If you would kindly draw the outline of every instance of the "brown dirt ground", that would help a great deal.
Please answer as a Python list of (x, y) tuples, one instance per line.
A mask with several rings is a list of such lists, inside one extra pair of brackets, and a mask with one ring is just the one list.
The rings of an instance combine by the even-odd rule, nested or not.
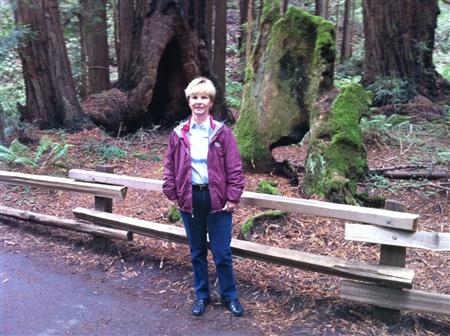
[[(390, 326), (372, 319), (370, 307), (339, 299), (340, 278), (236, 257), (235, 267), (239, 289), (247, 311), (246, 318), (265, 335), (391, 335), (434, 335), (450, 333), (450, 319), (441, 316), (406, 312), (399, 323)], [(118, 278), (125, 282), (132, 281), (141, 268), (165, 266), (179, 268), (188, 273), (190, 268), (188, 250), (184, 246), (137, 235), (134, 242), (118, 242), (108, 252), (96, 252), (90, 236), (58, 229), (23, 224), (0, 225), (1, 247), (10, 250), (18, 249), (51, 255), (57, 261), (80, 270), (101, 267), (106, 276)], [(39, 168), (0, 165), (0, 169), (50, 175), (67, 176), (67, 169), (76, 168), (92, 170), (99, 164), (112, 165), (116, 174), (162, 179), (162, 164), (168, 131), (141, 131), (126, 138), (114, 139), (97, 130), (63, 135), (57, 132), (46, 132), (53, 140), (73, 144), (64, 160), (65, 169), (49, 164)], [(262, 244), (374, 263), (379, 260), (379, 247), (375, 245), (344, 241), (344, 221), (299, 214), (289, 214), (286, 219), (261, 223), (254, 231), (249, 239)], [(449, 171), (449, 167), (439, 164), (437, 153), (449, 150), (448, 124), (421, 123), (391, 133), (389, 138), (373, 135), (367, 142), (369, 165), (375, 167), (424, 163), (435, 169)], [(419, 230), (449, 232), (449, 179), (433, 180), (396, 180), (377, 177), (361, 182), (359, 188), (373, 195), (381, 195), (404, 202), (410, 212), (420, 214)], [(93, 197), (75, 193), (24, 187), (0, 185), (0, 201), (2, 205), (70, 218), (74, 207), (93, 207)], [(406, 265), (415, 271), (414, 289), (450, 294), (450, 260), (448, 252), (434, 252), (408, 248)], [(113, 212), (138, 218), (170, 224), (165, 217), (171, 203), (161, 194), (130, 189), (125, 201), (115, 201)], [(260, 174), (246, 174), (248, 191), (255, 191), (260, 180), (267, 179), (277, 182), (283, 196), (304, 197), (301, 187), (292, 187), (282, 177)], [(287, 159), (300, 164), (304, 159), (307, 148), (306, 144), (278, 148), (273, 153), (278, 160)], [(160, 283), (169, 283), (169, 290), (192, 297), (190, 277), (177, 278), (172, 284), (170, 275), (163, 273), (159, 279)], [(262, 210), (240, 205), (234, 216), (234, 238), (239, 234), (239, 228), (246, 219)], [(129, 154), (123, 158), (107, 158), (107, 153), (100, 154), (99, 148), (105, 148), (105, 144), (123, 149)]]

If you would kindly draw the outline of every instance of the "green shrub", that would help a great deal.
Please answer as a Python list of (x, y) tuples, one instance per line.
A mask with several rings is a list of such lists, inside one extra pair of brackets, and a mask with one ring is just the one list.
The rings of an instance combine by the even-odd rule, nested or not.
[(123, 158), (128, 156), (128, 152), (125, 150), (120, 148), (113, 145), (109, 145), (106, 141), (93, 140), (88, 142), (88, 143), (82, 146), (84, 150), (95, 154), (99, 156), (105, 160), (110, 160), (119, 158)]
[(407, 116), (402, 116), (394, 114), (388, 117), (384, 115), (376, 115), (370, 118), (364, 117), (361, 118), (360, 125), (361, 131), (365, 137), (389, 137), (392, 130), (402, 125), (408, 124), (411, 118)]
[(412, 80), (397, 78), (392, 78), (382, 77), (377, 80), (365, 88), (373, 93), (373, 100), (372, 105), (377, 107), (387, 105), (391, 105), (402, 104), (406, 103), (412, 99), (416, 94), (415, 86)]
[(380, 189), (385, 189), (389, 188), (390, 184), (389, 180), (387, 179), (383, 176), (375, 174), (369, 174), (369, 180), (373, 187)]
[(443, 164), (446, 165), (450, 165), (450, 151), (441, 151), (443, 152), (438, 152), (438, 159), (437, 163)]
[(241, 101), (243, 86), (241, 83), (234, 81), (230, 81), (232, 82), (227, 82), (225, 86), (226, 88), (226, 102), (228, 106), (232, 108), (239, 109), (241, 105)]

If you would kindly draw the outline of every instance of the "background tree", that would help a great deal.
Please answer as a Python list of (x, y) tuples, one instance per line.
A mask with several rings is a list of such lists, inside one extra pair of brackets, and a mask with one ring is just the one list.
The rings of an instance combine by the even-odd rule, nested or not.
[(225, 69), (226, 47), (226, 41), (227, 31), (226, 27), (227, 23), (227, 1), (215, 1), (215, 14), (214, 37), (213, 67), (213, 71), (217, 78), (219, 85), (223, 91), (225, 87)]
[(449, 83), (443, 80), (441, 76), (436, 72), (433, 62), (433, 54), (435, 38), (435, 31), (439, 10), (437, 0), (424, 1), (418, 0), (379, 1), (371, 0), (364, 0), (363, 5), (365, 44), (365, 64), (364, 79), (365, 83), (372, 83), (380, 78), (387, 77), (401, 78), (409, 81), (415, 86), (415, 90), (422, 95), (432, 100), (438, 100), (440, 96), (448, 94), (449, 90)]
[(329, 13), (329, 9), (328, 11), (329, 5), (328, 0), (315, 0), (315, 15), (323, 17), (326, 19), (328, 19)]
[(209, 57), (211, 62), (212, 62), (213, 51), (213, 47), (212, 40), (213, 42), (214, 23), (214, 19), (213, 21), (214, 15), (214, 5), (213, 1), (206, 1), (205, 13), (206, 29), (206, 37), (207, 49), (209, 53)]
[(63, 127), (69, 130), (76, 131), (93, 125), (85, 116), (77, 99), (69, 61), (61, 27), (58, 0), (37, 0), (32, 2), (19, 0), (15, 12), (16, 25), (21, 26), (28, 26), (31, 31), (22, 42), (18, 49), (25, 81), (26, 93), (26, 105), (20, 108), (21, 117), (25, 121), (33, 122), (42, 128)]
[(341, 45), (340, 61), (341, 63), (346, 60), (350, 58), (352, 53), (352, 26), (353, 24), (352, 20), (352, 16), (353, 0), (345, 0), (345, 5), (343, 21), (343, 29)]
[(119, 8), (118, 12), (118, 24), (119, 46), (117, 51), (118, 59), (118, 68), (119, 78), (123, 77), (128, 69), (130, 65), (132, 50), (133, 22), (134, 24), (134, 1), (124, 0), (119, 0), (118, 4)]
[(106, 0), (80, 0), (82, 21), (81, 30), (83, 49), (86, 56), (87, 74), (87, 81), (88, 85), (87, 92), (88, 95), (110, 89), (109, 62), (107, 36), (106, 9)]

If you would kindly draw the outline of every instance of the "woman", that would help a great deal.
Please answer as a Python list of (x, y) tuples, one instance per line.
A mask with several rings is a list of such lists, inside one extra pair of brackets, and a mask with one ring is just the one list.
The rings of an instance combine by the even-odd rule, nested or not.
[(207, 261), (207, 232), (209, 238), (220, 287), (221, 300), (235, 316), (242, 316), (243, 308), (238, 299), (233, 271), (230, 245), (232, 232), (232, 213), (239, 201), (245, 184), (241, 161), (235, 138), (229, 128), (211, 117), (210, 112), (216, 92), (213, 82), (206, 78), (200, 77), (195, 79), (187, 86), (185, 93), (191, 112), (190, 118), (178, 125), (171, 134), (164, 164), (164, 178), (163, 191), (168, 198), (176, 202), (180, 210), (190, 247), (194, 276), (194, 284), (196, 299), (192, 307), (192, 315), (201, 316), (210, 302)]

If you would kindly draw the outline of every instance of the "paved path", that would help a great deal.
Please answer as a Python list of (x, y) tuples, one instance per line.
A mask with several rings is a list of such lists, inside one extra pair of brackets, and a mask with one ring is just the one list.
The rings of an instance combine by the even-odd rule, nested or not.
[[(49, 335), (128, 335), (172, 335), (221, 335), (225, 336), (242, 335), (259, 335), (250, 329), (250, 320), (243, 318), (234, 318), (220, 306), (208, 307), (206, 314), (198, 319), (190, 315), (190, 304), (184, 302), (184, 298), (173, 293), (139, 295), (135, 290), (124, 291), (113, 281), (102, 282), (94, 277), (89, 278), (59, 266), (55, 267), (51, 261), (0, 250), (0, 271), (1, 275), (0, 304), (0, 336), (15, 335), (21, 336), (30, 335), (44, 336)], [(182, 302), (180, 309), (168, 308), (167, 301)]]

